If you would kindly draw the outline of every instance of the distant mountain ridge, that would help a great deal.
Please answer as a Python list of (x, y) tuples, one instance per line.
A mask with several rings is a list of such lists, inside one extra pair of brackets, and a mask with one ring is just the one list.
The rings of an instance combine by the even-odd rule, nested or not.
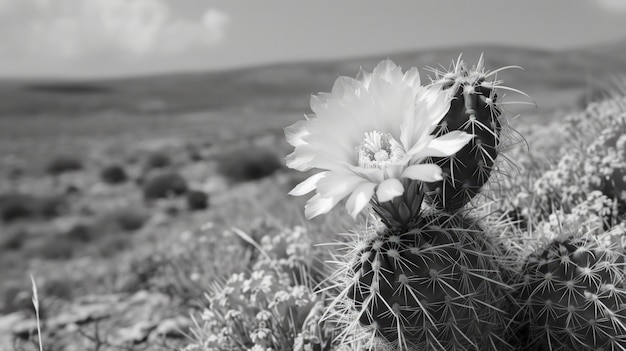
[[(595, 89), (611, 76), (626, 72), (626, 40), (617, 43), (572, 50), (556, 51), (508, 46), (480, 45), (396, 53), (334, 61), (286, 63), (227, 71), (172, 74), (135, 78), (83, 81), (0, 81), (0, 116), (59, 115), (84, 115), (110, 112), (134, 114), (174, 114), (182, 112), (247, 108), (268, 111), (308, 111), (308, 100), (311, 93), (330, 90), (335, 79), (341, 75), (355, 76), (360, 66), (369, 70), (381, 59), (390, 58), (403, 67), (448, 67), (461, 53), (468, 64), (476, 63), (480, 54), (484, 53), (486, 68), (490, 70), (505, 66), (520, 66), (525, 69), (508, 69), (498, 74), (498, 79), (531, 95), (540, 107), (551, 110), (572, 104), (584, 97), (585, 91)], [(421, 70), (422, 79), (427, 82), (428, 72)]]

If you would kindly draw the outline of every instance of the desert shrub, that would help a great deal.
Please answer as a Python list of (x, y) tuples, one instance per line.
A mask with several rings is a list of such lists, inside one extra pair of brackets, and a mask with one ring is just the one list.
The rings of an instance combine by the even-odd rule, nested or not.
[(115, 233), (110, 233), (101, 237), (98, 242), (97, 249), (97, 253), (100, 257), (107, 258), (113, 257), (122, 252), (127, 250), (132, 247), (132, 238), (126, 235), (114, 234)]
[(5, 313), (10, 313), (18, 311), (22, 311), (29, 314), (33, 313), (33, 307), (30, 293), (28, 288), (23, 288), (16, 285), (10, 285), (4, 290), (3, 297), (3, 307), (0, 312)]
[(626, 101), (613, 100), (591, 104), (584, 113), (574, 114), (567, 118), (564, 127), (571, 136), (565, 143), (561, 157), (557, 164), (542, 174), (536, 182), (533, 190), (540, 192), (540, 200), (550, 200), (572, 207), (586, 198), (586, 194), (592, 191), (598, 190), (611, 199), (626, 203), (626, 181), (624, 177), (626, 173), (626, 117), (622, 106)]
[(317, 285), (325, 278), (323, 264), (320, 250), (315, 247), (305, 228), (300, 226), (292, 228), (284, 229), (274, 235), (265, 234), (260, 241), (261, 249), (265, 253), (265, 257), (259, 257), (258, 261), (255, 266), (255, 268), (266, 266), (278, 266), (292, 278), (296, 284), (304, 285), (308, 284)]
[(184, 304), (190, 304), (191, 299), (196, 299), (203, 293), (200, 282), (194, 282), (192, 277), (190, 271), (198, 268), (193, 266), (188, 260), (184, 260), (177, 255), (164, 252), (155, 252), (150, 255), (138, 258), (132, 261), (130, 265), (130, 273), (127, 277), (123, 285), (123, 291), (132, 292), (149, 289), (158, 291), (180, 301)]
[(65, 200), (62, 196), (38, 196), (36, 203), (37, 213), (43, 218), (50, 219), (61, 215), (67, 212), (67, 204)]
[(62, 234), (73, 241), (88, 243), (87, 242), (92, 242), (96, 234), (93, 227), (87, 223), (74, 223), (69, 229)]
[(29, 238), (29, 233), (23, 228), (14, 228), (16, 229), (6, 231), (5, 235), (2, 237), (0, 237), (0, 248), (7, 250), (13, 250), (15, 251), (21, 249), (24, 245), (25, 241)]
[(17, 220), (41, 217), (42, 218), (51, 218), (61, 214), (64, 208), (64, 202), (61, 197), (53, 196), (36, 196), (28, 194), (16, 193), (11, 193), (0, 195), (0, 213), (1, 217), (4, 222), (11, 222)]
[(83, 167), (82, 161), (78, 158), (74, 156), (65, 155), (61, 156), (58, 156), (52, 159), (48, 164), (46, 168), (46, 172), (51, 175), (58, 175), (63, 173), (81, 170)]
[(143, 185), (143, 195), (146, 200), (153, 200), (182, 195), (186, 193), (188, 189), (186, 180), (180, 174), (172, 172), (166, 172), (153, 175), (147, 179)]
[(71, 239), (61, 235), (50, 233), (51, 234), (45, 233), (41, 238), (37, 238), (33, 243), (25, 246), (23, 250), (25, 256), (31, 258), (40, 258), (48, 260), (66, 260), (71, 259), (74, 255), (75, 250), (79, 244), (75, 242)]
[(114, 212), (113, 218), (116, 224), (122, 231), (127, 232), (133, 232), (142, 228), (148, 218), (147, 214), (141, 211), (135, 210), (124, 210)]
[[(75, 294), (73, 290), (75, 283), (70, 280), (72, 278), (54, 278), (46, 280), (44, 283), (38, 285), (38, 293), (40, 313), (40, 318), (45, 319), (49, 317), (48, 312), (50, 306), (54, 304), (54, 300), (59, 299), (67, 301), (71, 301)], [(32, 288), (27, 282), (23, 285), (13, 283), (5, 288), (3, 292), (3, 306), (0, 306), (0, 313), (10, 313), (19, 311), (28, 315), (34, 315), (35, 311), (33, 307), (32, 296)]]
[(36, 213), (35, 198), (31, 196), (23, 194), (5, 194), (0, 199), (0, 208), (3, 222), (9, 222), (21, 219), (34, 217)]
[(560, 149), (556, 159), (513, 179), (518, 184), (510, 188), (510, 192), (503, 194), (507, 199), (499, 202), (504, 205), (498, 210), (502, 213), (508, 214), (509, 220), (518, 221), (516, 229), (503, 236), (510, 237), (515, 246), (526, 252), (524, 257), (545, 243), (542, 239), (576, 238), (590, 235), (599, 237), (613, 230), (626, 220), (626, 97), (616, 97), (611, 99), (589, 105), (585, 111), (573, 114), (560, 121), (558, 127), (566, 132), (559, 141)]
[(264, 238), (262, 246), (256, 245), (263, 253), (255, 263), (251, 273), (237, 273), (230, 276), (224, 284), (215, 284), (213, 291), (207, 295), (209, 302), (193, 332), (197, 339), (196, 343), (188, 346), (190, 350), (207, 348), (219, 350), (236, 349), (264, 350), (268, 349), (283, 350), (330, 350), (332, 346), (333, 330), (320, 320), (324, 309), (324, 296), (313, 291), (310, 282), (299, 282), (293, 279), (291, 274), (294, 270), (304, 272), (310, 270), (306, 263), (311, 259), (312, 247), (304, 238), (305, 233), (303, 228), (297, 228), (292, 231), (286, 230), (280, 233), (276, 239)]
[[(197, 308), (197, 301), (206, 291), (206, 287), (216, 280), (247, 268), (250, 262), (250, 255), (241, 245), (237, 237), (229, 232), (219, 233), (212, 229), (212, 225), (204, 225), (199, 228), (168, 237), (168, 239), (155, 242), (153, 248), (133, 257), (127, 274), (124, 274), (124, 280), (121, 284), (123, 291), (132, 292), (148, 289), (155, 290), (168, 295), (185, 304)], [(237, 260), (224, 260), (225, 254), (229, 257), (237, 257)]]
[(188, 192), (186, 197), (187, 205), (190, 210), (203, 210), (208, 208), (209, 202), (209, 198), (207, 194), (201, 191), (197, 190), (193, 190)]
[(113, 184), (118, 184), (126, 182), (128, 178), (127, 174), (123, 167), (119, 165), (109, 165), (101, 170), (100, 177), (104, 183), (115, 185)]
[(123, 284), (123, 291), (132, 293), (137, 291), (149, 289), (152, 285), (151, 280), (159, 274), (165, 261), (162, 258), (162, 254), (158, 252), (144, 257), (138, 257), (130, 262), (130, 272)]
[(56, 298), (68, 301), (73, 300), (74, 292), (72, 288), (75, 284), (68, 278), (55, 278), (53, 279), (46, 280), (44, 284), (40, 288), (40, 296), (46, 299)]
[(276, 153), (265, 148), (246, 148), (231, 152), (219, 158), (218, 169), (220, 174), (229, 179), (236, 182), (242, 182), (255, 180), (263, 178), (272, 174), (283, 167), (283, 163)]
[[(603, 203), (610, 203), (615, 213), (624, 213), (626, 209), (626, 117), (623, 110), (626, 102), (622, 96), (601, 102), (590, 104), (585, 111), (573, 114), (565, 118), (560, 127), (566, 132), (567, 138), (562, 140), (560, 154), (557, 159), (542, 169), (535, 169), (528, 179), (518, 177), (518, 182), (529, 183), (518, 187), (518, 192), (510, 194), (506, 211), (512, 211), (527, 222), (549, 221), (551, 216), (558, 212), (567, 215), (584, 206), (598, 206)], [(601, 216), (612, 223), (620, 220), (613, 214)]]
[(198, 146), (191, 144), (186, 145), (186, 150), (190, 161), (195, 162), (199, 162), (204, 160), (204, 156), (202, 155), (201, 151)]
[(98, 232), (98, 237), (112, 234), (131, 233), (140, 229), (144, 226), (149, 217), (145, 211), (139, 208), (129, 206), (127, 207), (117, 208), (104, 213), (97, 218), (93, 226)]
[(158, 169), (167, 167), (171, 164), (171, 160), (168, 155), (161, 151), (157, 151), (150, 154), (146, 157), (144, 168), (148, 170)]
[(603, 86), (593, 86), (595, 87), (590, 87), (583, 93), (578, 97), (576, 105), (581, 109), (585, 109), (589, 104), (602, 101), (609, 98), (610, 94), (607, 88)]

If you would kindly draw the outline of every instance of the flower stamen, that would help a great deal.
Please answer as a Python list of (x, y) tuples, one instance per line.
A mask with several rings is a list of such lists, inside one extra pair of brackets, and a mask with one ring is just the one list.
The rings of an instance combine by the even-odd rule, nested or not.
[(371, 131), (365, 133), (364, 139), (357, 148), (357, 153), (359, 166), (365, 168), (374, 168), (383, 169), (388, 165), (394, 162), (400, 161), (405, 154), (403, 146), (389, 133), (383, 133), (379, 131)]

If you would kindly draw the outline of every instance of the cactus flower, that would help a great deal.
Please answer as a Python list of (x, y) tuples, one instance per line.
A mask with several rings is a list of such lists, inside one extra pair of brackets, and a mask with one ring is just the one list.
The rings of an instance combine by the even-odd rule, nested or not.
[(330, 93), (314, 94), (311, 99), (311, 108), (314, 114), (284, 129), (287, 142), (296, 149), (286, 159), (288, 167), (301, 171), (321, 170), (293, 188), (290, 194), (297, 196), (304, 195), (316, 190), (316, 194), (305, 205), (305, 216), (309, 219), (328, 212), (340, 201), (347, 197), (346, 208), (354, 219), (374, 197), (379, 202), (389, 201), (404, 193), (403, 179), (431, 182), (442, 179), (441, 167), (423, 162), (429, 157), (443, 157), (452, 155), (468, 143), (473, 136), (461, 131), (454, 131), (438, 137), (431, 134), (450, 107), (451, 96), (438, 88), (421, 86), (420, 78), (416, 67), (405, 72), (389, 59), (378, 64), (372, 72), (361, 71), (356, 78), (338, 77)]

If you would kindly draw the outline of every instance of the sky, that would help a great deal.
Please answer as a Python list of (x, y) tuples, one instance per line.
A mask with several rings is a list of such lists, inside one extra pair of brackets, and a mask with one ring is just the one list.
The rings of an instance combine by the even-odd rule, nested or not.
[(277, 0), (0, 0), (0, 78), (68, 78), (73, 79), (130, 76), (172, 72), (218, 70), (281, 62), (324, 60), (460, 45), (497, 44), (553, 49), (562, 49), (605, 43), (626, 38), (626, 0)]

